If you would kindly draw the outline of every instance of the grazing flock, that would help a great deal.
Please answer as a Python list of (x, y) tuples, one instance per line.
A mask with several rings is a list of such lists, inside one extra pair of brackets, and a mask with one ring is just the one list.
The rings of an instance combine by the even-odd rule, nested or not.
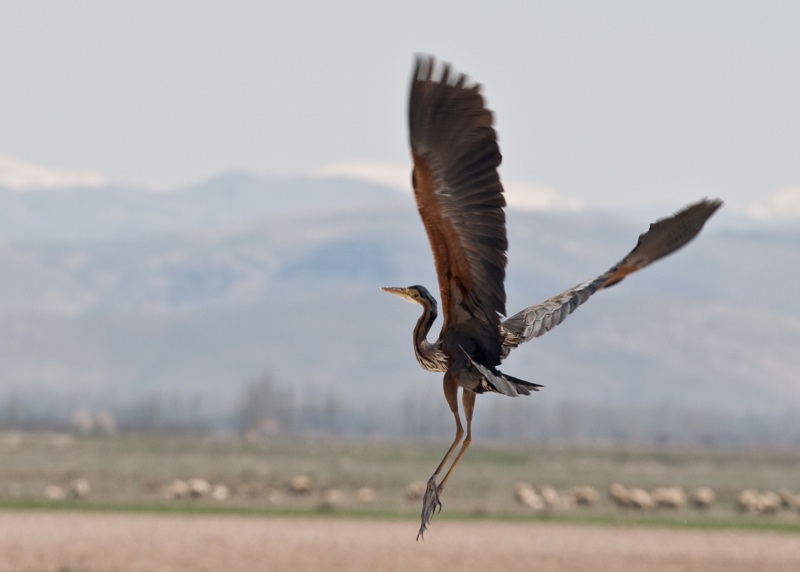
[[(689, 491), (679, 486), (661, 486), (650, 489), (613, 483), (604, 492), (591, 485), (576, 486), (561, 491), (551, 485), (545, 484), (536, 486), (525, 482), (514, 483), (511, 493), (518, 506), (533, 512), (548, 512), (586, 509), (610, 503), (624, 510), (637, 511), (677, 511), (691, 509), (706, 513), (719, 504), (716, 492), (708, 487), (699, 487)], [(270, 487), (253, 484), (241, 484), (235, 487), (220, 483), (213, 483), (203, 478), (176, 479), (157, 488), (165, 501), (204, 499), (222, 502), (237, 497), (248, 499), (261, 498), (274, 505), (291, 504), (292, 499), (302, 497), (317, 499), (317, 509), (332, 510), (350, 505), (370, 505), (378, 500), (379, 495), (375, 488), (364, 486), (348, 492), (340, 488), (317, 486), (310, 476), (301, 474), (288, 479), (282, 486)], [(737, 493), (732, 507), (741, 514), (762, 515), (774, 515), (782, 511), (800, 512), (800, 494), (784, 488), (773, 491), (763, 491), (747, 488)], [(50, 501), (86, 499), (92, 494), (92, 486), (87, 478), (75, 478), (67, 486), (51, 484), (44, 487), (43, 496)], [(405, 487), (404, 496), (409, 503), (417, 503), (425, 494), (425, 482), (415, 480)], [(12, 496), (20, 496), (20, 486), (12, 484), (9, 490)]]
[[(548, 484), (535, 485), (519, 481), (509, 489), (509, 507), (514, 500), (518, 510), (535, 513), (575, 510), (608, 509), (615, 506), (624, 511), (694, 511), (706, 513), (715, 509), (734, 511), (743, 515), (800, 515), (800, 493), (783, 487), (773, 490), (757, 490), (752, 488), (736, 491), (726, 487), (716, 491), (709, 487), (699, 487), (689, 490), (679, 486), (661, 486), (649, 488), (612, 483), (603, 490), (589, 484), (560, 489)], [(258, 478), (222, 483), (200, 477), (167, 479), (163, 481), (149, 479), (141, 483), (142, 499), (160, 497), (166, 502), (254, 503), (272, 505), (294, 506), (328, 511), (371, 505), (385, 508), (399, 502), (418, 503), (424, 496), (427, 484), (423, 481), (410, 482), (403, 490), (385, 486), (379, 490), (369, 486), (333, 486), (318, 484), (311, 475), (298, 474), (281, 482), (268, 484)], [(93, 497), (105, 500), (108, 496), (109, 483), (97, 483), (97, 491), (89, 478), (70, 472), (70, 476), (55, 482), (39, 484), (0, 480), (0, 500), (42, 498), (52, 502), (79, 502)], [(21, 432), (0, 432), (0, 450), (19, 450), (24, 440)], [(67, 448), (75, 442), (73, 436), (62, 434), (48, 434), (47, 445), (55, 450)]]
[[(717, 501), (717, 494), (710, 487), (698, 487), (688, 492), (681, 486), (669, 486), (657, 487), (649, 491), (639, 487), (627, 487), (619, 483), (612, 483), (607, 489), (607, 498), (619, 508), (641, 511), (662, 510), (682, 510), (690, 507), (702, 512), (710, 511)], [(592, 486), (575, 486), (564, 494), (559, 494), (551, 485), (543, 485), (536, 488), (527, 483), (516, 483), (513, 490), (514, 499), (521, 505), (539, 511), (593, 506), (599, 503), (602, 497), (600, 491)], [(784, 487), (776, 491), (759, 491), (747, 488), (736, 495), (735, 507), (739, 512), (747, 514), (775, 514), (782, 510), (800, 511), (800, 495)]]

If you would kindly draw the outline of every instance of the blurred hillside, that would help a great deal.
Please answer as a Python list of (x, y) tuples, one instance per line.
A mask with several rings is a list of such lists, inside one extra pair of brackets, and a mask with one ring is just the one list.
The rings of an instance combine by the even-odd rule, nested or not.
[[(380, 292), (379, 286), (424, 283), (434, 292), (436, 281), (427, 241), (411, 196), (364, 183), (340, 179), (274, 180), (235, 172), (168, 194), (125, 188), (56, 189), (21, 193), (0, 189), (0, 397), (24, 402), (120, 405), (155, 395), (190, 397), (209, 416), (235, 408), (247, 383), (267, 372), (297, 405), (334, 399), (340, 411), (400, 411), (403, 404), (441, 400), (440, 378), (420, 370), (413, 357), (410, 335), (419, 310)], [(799, 366), (800, 304), (791, 287), (800, 281), (800, 230), (739, 221), (723, 209), (688, 248), (599, 295), (547, 336), (516, 350), (503, 370), (547, 387), (529, 399), (547, 404), (582, 403), (596, 408), (678, 408), (733, 415), (776, 415), (800, 406)], [(652, 219), (598, 212), (509, 212), (508, 310), (512, 313), (601, 272), (630, 250)]]

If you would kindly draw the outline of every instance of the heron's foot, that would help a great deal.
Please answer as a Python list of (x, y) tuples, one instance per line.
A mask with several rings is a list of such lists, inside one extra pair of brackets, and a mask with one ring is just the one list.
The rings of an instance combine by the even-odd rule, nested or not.
[(435, 513), (441, 511), (442, 504), (439, 498), (441, 488), (436, 482), (435, 475), (429, 479), (423, 499), (421, 518), (421, 526), (417, 536), (417, 540), (422, 537), (424, 540), (424, 534)]

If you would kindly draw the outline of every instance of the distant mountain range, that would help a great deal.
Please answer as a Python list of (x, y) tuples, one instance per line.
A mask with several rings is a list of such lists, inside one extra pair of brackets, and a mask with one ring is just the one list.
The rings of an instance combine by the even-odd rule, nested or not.
[[(423, 283), (435, 292), (436, 281), (427, 240), (411, 196), (366, 183), (342, 179), (269, 179), (233, 172), (169, 194), (113, 187), (54, 189), (22, 193), (0, 189), (0, 393), (51, 395), (88, 403), (121, 401), (152, 393), (201, 396), (212, 409), (232, 406), (246, 382), (267, 371), (279, 386), (291, 387), (298, 397), (332, 393), (353, 406), (393, 406), (413, 392), (441, 400), (440, 377), (420, 370), (413, 357), (410, 334), (420, 311), (380, 292), (379, 286)], [(783, 410), (800, 406), (800, 300), (793, 292), (800, 281), (800, 230), (735, 225), (723, 209), (689, 247), (591, 300), (551, 333), (522, 347), (506, 363), (503, 371), (547, 386), (535, 400), (580, 400), (601, 405), (682, 406), (731, 412)], [(508, 310), (512, 313), (599, 273), (627, 253), (651, 221), (598, 212), (509, 212)]]

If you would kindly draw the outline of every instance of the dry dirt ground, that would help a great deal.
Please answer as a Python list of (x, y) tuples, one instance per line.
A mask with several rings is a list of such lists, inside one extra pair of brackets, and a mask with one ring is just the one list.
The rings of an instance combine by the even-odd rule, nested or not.
[(472, 522), (436, 520), (424, 541), (415, 542), (416, 524), (410, 521), (354, 520), (335, 518), (276, 518), (221, 516), (23, 512), (0, 512), (0, 570), (4, 572), (217, 571), (423, 571), (582, 571), (734, 571), (800, 571), (800, 537), (792, 534), (768, 532), (687, 530), (487, 521)]

